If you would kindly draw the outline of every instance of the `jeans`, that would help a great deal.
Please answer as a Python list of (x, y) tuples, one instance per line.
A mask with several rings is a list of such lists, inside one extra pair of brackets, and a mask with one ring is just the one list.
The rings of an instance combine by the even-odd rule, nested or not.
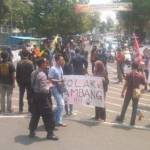
[(125, 116), (126, 111), (130, 101), (132, 98), (132, 113), (131, 117), (130, 124), (133, 125), (135, 124), (136, 116), (137, 112), (138, 104), (139, 99), (133, 99), (132, 96), (126, 95), (124, 101), (121, 113), (120, 118), (121, 121), (123, 121)]
[(123, 64), (121, 64), (117, 63), (117, 75), (119, 82), (122, 82), (124, 73), (123, 68), (124, 67)]
[(52, 93), (56, 101), (56, 107), (54, 112), (54, 116), (56, 125), (63, 123), (62, 122), (62, 116), (64, 104), (63, 94), (59, 92), (57, 88), (55, 87), (52, 88)]
[(4, 84), (0, 84), (0, 96), (1, 108), (1, 112), (5, 112), (5, 105), (6, 99), (5, 101), (5, 96), (7, 96), (7, 111), (10, 112), (11, 112), (11, 108), (12, 98), (13, 86), (11, 85)]

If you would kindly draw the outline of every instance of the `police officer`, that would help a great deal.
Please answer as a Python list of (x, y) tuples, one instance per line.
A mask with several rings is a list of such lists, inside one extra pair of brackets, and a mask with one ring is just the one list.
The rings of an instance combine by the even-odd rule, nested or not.
[(29, 126), (30, 133), (29, 135), (30, 137), (34, 137), (35, 135), (35, 131), (37, 127), (40, 117), (41, 115), (43, 120), (45, 128), (47, 132), (47, 139), (54, 140), (58, 140), (58, 138), (53, 134), (54, 126), (54, 122), (52, 108), (51, 103), (49, 97), (49, 93), (51, 85), (50, 84), (47, 79), (46, 72), (45, 74), (45, 70), (47, 67), (47, 63), (45, 59), (43, 58), (41, 58), (37, 61), (38, 69), (32, 72), (31, 77), (31, 84), (34, 92), (33, 96), (32, 111), (32, 115)]

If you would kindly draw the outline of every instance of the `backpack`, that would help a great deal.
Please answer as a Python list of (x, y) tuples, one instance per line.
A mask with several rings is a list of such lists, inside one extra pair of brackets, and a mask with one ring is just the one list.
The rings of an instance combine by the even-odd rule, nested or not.
[(9, 64), (7, 63), (1, 63), (0, 66), (0, 75), (4, 77), (8, 76), (9, 74)]

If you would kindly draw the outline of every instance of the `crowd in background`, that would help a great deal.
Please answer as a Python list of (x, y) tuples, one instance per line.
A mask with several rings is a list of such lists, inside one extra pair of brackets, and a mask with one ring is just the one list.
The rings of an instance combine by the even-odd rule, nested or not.
[[(25, 90), (27, 91), (28, 110), (32, 115), (30, 122), (29, 128), (31, 137), (35, 137), (35, 131), (37, 127), (40, 116), (42, 116), (46, 131), (47, 131), (47, 139), (57, 140), (58, 138), (54, 135), (53, 131), (55, 126), (60, 126), (64, 127), (67, 125), (63, 123), (63, 111), (65, 108), (66, 115), (73, 115), (73, 105), (68, 103), (68, 101), (63, 99), (63, 92), (66, 90), (64, 84), (63, 75), (83, 75), (88, 74), (88, 53), (85, 49), (85, 42), (83, 37), (78, 44), (74, 39), (70, 38), (65, 43), (61, 38), (58, 43), (55, 43), (55, 49), (51, 41), (45, 40), (41, 48), (35, 45), (31, 49), (30, 45), (26, 44), (19, 53), (21, 60), (17, 62), (16, 69), (12, 61), (12, 57), (11, 52), (7, 51), (1, 51), (0, 74), (0, 91), (1, 113), (12, 112), (12, 96), (13, 90), (15, 86), (15, 79), (19, 88), (19, 113), (22, 113), (23, 111), (24, 102), (23, 102)], [(145, 85), (146, 90), (147, 79), (149, 82), (150, 61), (149, 57), (144, 56), (145, 63), (140, 65), (135, 63), (130, 62), (125, 60), (124, 54), (120, 47), (116, 52), (115, 58), (117, 66), (117, 74), (118, 82), (123, 82), (123, 78), (126, 81), (122, 92), (123, 98), (126, 90), (127, 90), (121, 115), (116, 119), (119, 121), (123, 121), (128, 104), (131, 99), (133, 100), (133, 110), (131, 120), (131, 125), (135, 125), (136, 110), (137, 112), (139, 98), (135, 102), (135, 98), (132, 97), (132, 93), (128, 91), (138, 88), (140, 84)], [(94, 76), (103, 77), (103, 84), (105, 98), (108, 90), (108, 86), (109, 82), (107, 65), (108, 59), (107, 54), (104, 47), (97, 48), (97, 46), (93, 46), (90, 54), (90, 59), (92, 66), (92, 73)], [(95, 107), (95, 120), (106, 120), (106, 108)], [(126, 64), (131, 67), (132, 66), (131, 70), (128, 72), (123, 71)], [(52, 95), (54, 97), (56, 105), (55, 109), (53, 112)], [(7, 103), (7, 108), (5, 108), (5, 103)], [(143, 75), (145, 71), (146, 75)]]

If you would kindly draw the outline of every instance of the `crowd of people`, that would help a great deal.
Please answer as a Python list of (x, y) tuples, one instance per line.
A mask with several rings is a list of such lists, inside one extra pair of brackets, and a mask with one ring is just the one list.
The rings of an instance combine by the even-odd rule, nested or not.
[[(0, 73), (0, 89), (1, 109), (1, 113), (9, 112), (10, 114), (12, 111), (12, 98), (13, 90), (15, 86), (16, 81), (19, 88), (19, 113), (24, 113), (24, 97), (25, 91), (27, 92), (28, 110), (32, 115), (29, 126), (30, 133), (30, 137), (35, 137), (35, 131), (37, 127), (40, 116), (42, 116), (46, 131), (47, 131), (47, 139), (57, 140), (58, 138), (54, 135), (53, 131), (55, 126), (60, 126), (64, 127), (67, 125), (63, 123), (62, 117), (63, 113), (64, 107), (67, 115), (71, 115), (73, 112), (73, 106), (63, 99), (64, 85), (63, 74), (67, 75), (71, 74), (78, 75), (83, 75), (87, 73), (88, 62), (84, 51), (78, 48), (74, 48), (73, 42), (69, 41), (71, 42), (60, 48), (56, 44), (56, 51), (52, 53), (48, 44), (48, 43), (44, 45), (44, 50), (40, 50), (35, 44), (31, 50), (28, 45), (28, 44), (22, 48), (19, 54), (21, 59), (15, 66), (10, 58), (10, 54), (6, 50), (1, 52)], [(52, 95), (54, 97), (56, 105), (55, 110), (53, 110)]]
[[(1, 113), (12, 112), (12, 96), (13, 90), (15, 86), (15, 79), (19, 88), (19, 113), (22, 113), (23, 111), (24, 102), (23, 102), (25, 90), (27, 91), (28, 111), (32, 114), (29, 126), (29, 136), (33, 138), (41, 115), (47, 132), (47, 139), (58, 140), (58, 139), (54, 134), (54, 130), (55, 126), (64, 127), (68, 126), (63, 122), (63, 111), (64, 109), (67, 115), (73, 115), (73, 105), (68, 103), (68, 101), (63, 99), (63, 93), (66, 89), (64, 83), (63, 75), (83, 75), (88, 74), (88, 57), (87, 53), (83, 47), (76, 47), (71, 39), (66, 45), (61, 46), (61, 48), (56, 47), (55, 53), (52, 53), (50, 46), (46, 42), (44, 45), (45, 50), (41, 51), (35, 44), (32, 49), (29, 49), (27, 44), (20, 52), (21, 61), (17, 62), (17, 66), (15, 67), (11, 60), (8, 51), (1, 51), (0, 74), (0, 91)], [(138, 63), (133, 62), (132, 69), (130, 73), (126, 75), (123, 69), (124, 61), (124, 57), (121, 51), (118, 51), (116, 55), (118, 78), (119, 82), (122, 82), (124, 78), (125, 82), (121, 95), (123, 98), (125, 94), (124, 102), (121, 114), (116, 120), (120, 122), (123, 122), (127, 108), (131, 99), (133, 103), (133, 108), (131, 120), (131, 125), (134, 125), (138, 106), (139, 97), (133, 97), (133, 93), (142, 83), (145, 87), (145, 91), (147, 89), (147, 85), (146, 78), (144, 75), (144, 71), (140, 71), (140, 67)], [(108, 76), (107, 61), (107, 57), (105, 52), (103, 49), (99, 49), (95, 46), (93, 46), (90, 56), (90, 60), (92, 65), (92, 75), (98, 77), (102, 77), (103, 79), (104, 98), (106, 98), (106, 94), (108, 90), (109, 80)], [(106, 108), (95, 107), (95, 120), (106, 120)], [(56, 105), (55, 109), (53, 111), (53, 105), (52, 96), (54, 97)], [(7, 103), (7, 108), (5, 108), (5, 103)]]

